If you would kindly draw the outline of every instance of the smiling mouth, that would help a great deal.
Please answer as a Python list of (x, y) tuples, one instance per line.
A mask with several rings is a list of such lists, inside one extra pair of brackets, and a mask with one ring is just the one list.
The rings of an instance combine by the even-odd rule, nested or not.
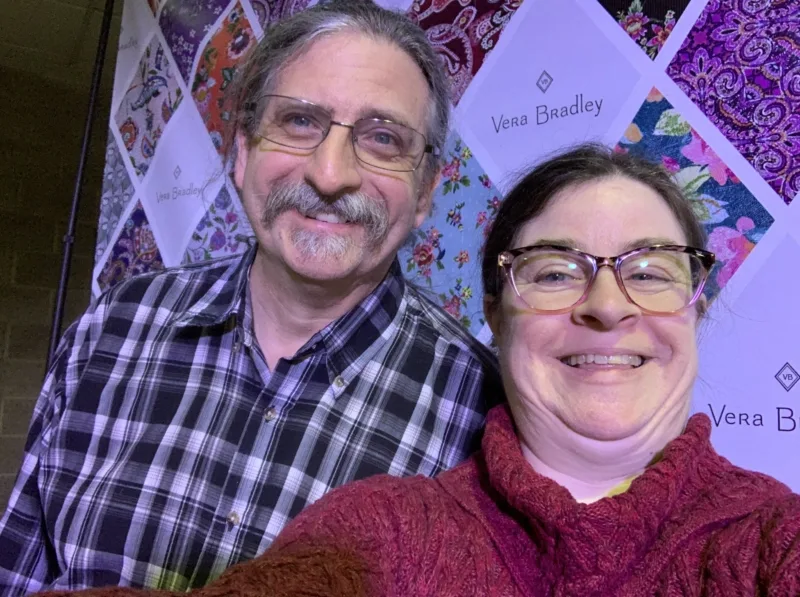
[(321, 213), (307, 213), (303, 214), (306, 218), (318, 221), (334, 224), (351, 224), (352, 222), (348, 220), (341, 218), (335, 214), (331, 213)]
[(587, 365), (595, 369), (597, 365), (610, 368), (615, 367), (636, 369), (640, 367), (650, 359), (641, 355), (633, 354), (599, 355), (601, 354), (574, 354), (565, 356), (560, 358), (561, 362), (573, 368), (582, 368)]

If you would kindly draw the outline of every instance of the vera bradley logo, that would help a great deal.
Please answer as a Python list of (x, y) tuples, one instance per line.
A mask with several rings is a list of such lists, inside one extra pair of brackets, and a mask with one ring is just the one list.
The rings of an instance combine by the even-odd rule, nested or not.
[(775, 376), (776, 379), (788, 393), (800, 379), (800, 377), (793, 367), (787, 362), (778, 372)]
[[(715, 426), (764, 427), (764, 416), (760, 413), (735, 412), (728, 410), (728, 406), (724, 404), (716, 409), (709, 402), (708, 409)], [(776, 417), (775, 421), (778, 432), (787, 432), (800, 431), (800, 411), (796, 412), (793, 407), (785, 406), (775, 406), (775, 413)], [(800, 381), (800, 376), (788, 361), (783, 365), (774, 377), (787, 393)]]

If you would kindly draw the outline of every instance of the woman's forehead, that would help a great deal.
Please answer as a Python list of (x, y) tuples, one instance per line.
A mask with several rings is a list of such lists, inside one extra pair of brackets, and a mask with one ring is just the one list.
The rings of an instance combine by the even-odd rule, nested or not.
[(686, 236), (677, 219), (663, 198), (649, 186), (624, 177), (613, 177), (571, 186), (561, 190), (552, 198), (546, 209), (536, 217), (528, 221), (518, 232), (515, 245), (537, 243), (551, 238), (560, 239), (571, 239), (588, 250), (599, 250), (602, 246), (608, 250), (630, 245), (636, 239), (646, 237), (669, 239), (681, 244), (686, 242)]

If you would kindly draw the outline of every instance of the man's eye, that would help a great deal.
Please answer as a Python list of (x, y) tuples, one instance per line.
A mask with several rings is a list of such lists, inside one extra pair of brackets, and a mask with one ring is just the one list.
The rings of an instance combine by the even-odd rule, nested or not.
[(298, 127), (308, 127), (313, 125), (312, 120), (308, 116), (302, 115), (290, 115), (287, 120), (287, 124)]

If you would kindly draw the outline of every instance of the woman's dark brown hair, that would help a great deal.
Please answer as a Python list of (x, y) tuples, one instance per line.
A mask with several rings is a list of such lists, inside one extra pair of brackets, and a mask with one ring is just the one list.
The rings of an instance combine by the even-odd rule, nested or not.
[(521, 228), (544, 211), (556, 194), (568, 187), (615, 176), (623, 176), (648, 186), (661, 196), (680, 224), (690, 246), (703, 249), (706, 241), (706, 233), (684, 193), (669, 174), (659, 165), (627, 153), (618, 153), (607, 147), (595, 144), (583, 144), (539, 164), (521, 178), (505, 198), (497, 214), (485, 244), (482, 265), (482, 277), (484, 296), (499, 299), (503, 290), (504, 279), (498, 266), (498, 257), (501, 252), (511, 249)]

